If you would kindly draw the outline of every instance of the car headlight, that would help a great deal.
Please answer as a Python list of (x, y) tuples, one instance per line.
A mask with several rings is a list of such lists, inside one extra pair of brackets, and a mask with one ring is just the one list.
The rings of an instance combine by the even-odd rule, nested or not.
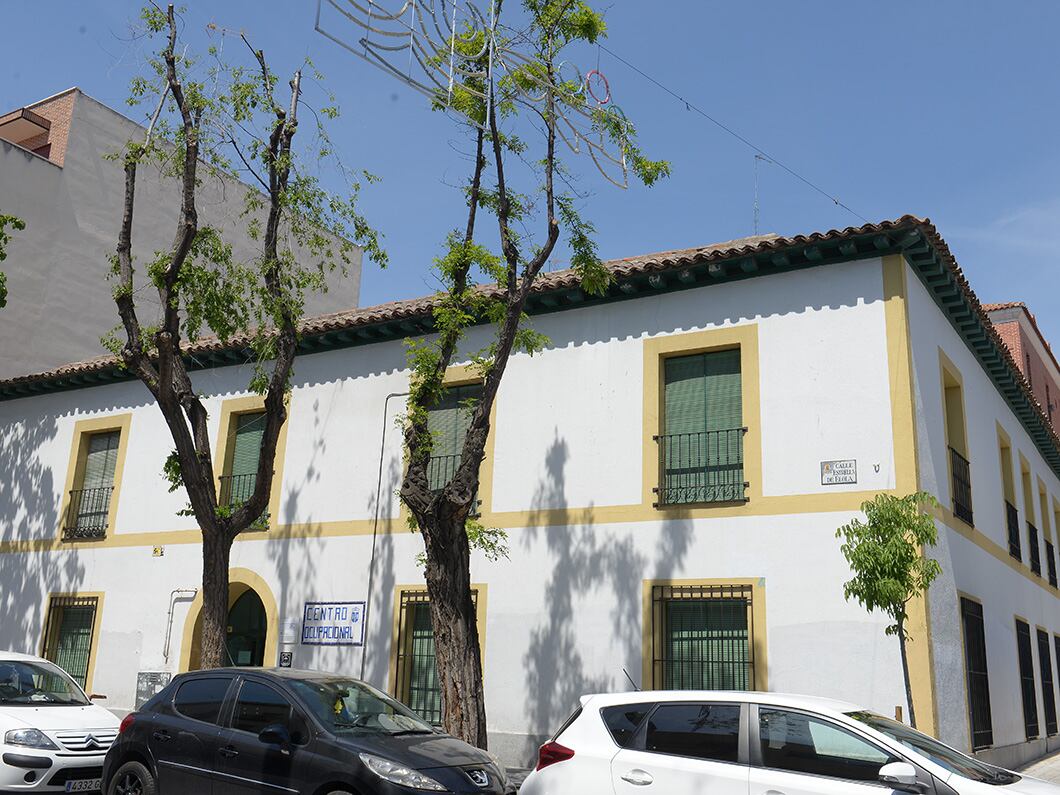
[(396, 762), (372, 754), (360, 753), (359, 758), (371, 772), (388, 782), (413, 789), (432, 791), (447, 791), (445, 787), (436, 780)]
[(57, 746), (45, 735), (40, 730), (33, 728), (25, 728), (6, 731), (5, 738), (5, 744), (47, 750), (59, 750)]

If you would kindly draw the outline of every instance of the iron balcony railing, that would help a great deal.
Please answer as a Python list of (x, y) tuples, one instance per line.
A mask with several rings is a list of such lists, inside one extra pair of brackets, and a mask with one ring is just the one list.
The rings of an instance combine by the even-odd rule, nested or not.
[(1028, 529), (1028, 537), (1030, 549), (1030, 567), (1033, 574), (1041, 576), (1041, 561), (1040, 556), (1039, 533), (1038, 529), (1028, 521), (1027, 525)]
[[(453, 479), (459, 467), (462, 456), (460, 454), (452, 455), (431, 456), (428, 461), (427, 472), (429, 488), (433, 491), (440, 491)], [(472, 505), (471, 515), (476, 516), (480, 514), (481, 503), (476, 492)]]
[(953, 513), (960, 519), (970, 525), (974, 525), (972, 507), (972, 494), (969, 462), (957, 451), (950, 446), (952, 485)]
[[(227, 475), (219, 477), (219, 493), (218, 504), (224, 507), (235, 508), (250, 500), (253, 495), (256, 485), (257, 477), (255, 473), (236, 475)], [(266, 512), (252, 523), (252, 528), (265, 529), (268, 523)]]
[(220, 485), (219, 504), (226, 507), (235, 507), (249, 500), (254, 492), (257, 477), (256, 473), (237, 475), (227, 475), (219, 477)]
[(113, 486), (96, 488), (72, 490), (64, 530), (64, 538), (69, 539), (102, 538), (105, 536), (108, 525), (110, 504), (113, 490)]
[(748, 429), (744, 427), (691, 433), (664, 434), (652, 437), (659, 444), (660, 486), (653, 490), (659, 497), (654, 507), (703, 503), (746, 502), (748, 484), (744, 479), (744, 437)]
[(1010, 556), (1018, 560), (1022, 560), (1019, 516), (1016, 507), (1009, 502), (1005, 501), (1009, 549)]

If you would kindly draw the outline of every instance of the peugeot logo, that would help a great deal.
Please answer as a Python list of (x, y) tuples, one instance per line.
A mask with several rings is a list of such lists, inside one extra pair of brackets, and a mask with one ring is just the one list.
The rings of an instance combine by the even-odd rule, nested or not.
[(474, 784), (482, 788), (489, 786), (489, 779), (488, 774), (483, 770), (478, 769), (466, 771), (468, 776)]

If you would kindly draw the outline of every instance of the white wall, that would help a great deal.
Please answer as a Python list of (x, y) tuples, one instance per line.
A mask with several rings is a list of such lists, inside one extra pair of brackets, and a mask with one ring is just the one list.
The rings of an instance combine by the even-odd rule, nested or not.
[[(1020, 513), (1023, 560), (1029, 562), (1026, 514), (1018, 457), (1021, 452), (1030, 464), (1035, 504), (1033, 513), (1038, 516), (1038, 477), (1044, 481), (1051, 499), (1060, 496), (1060, 483), (975, 357), (949, 323), (911, 269), (907, 274), (915, 385), (920, 468), (923, 489), (936, 494), (943, 506), (951, 506), (951, 501), (940, 370), (939, 347), (960, 371), (963, 383), (976, 536), (1007, 554), (1008, 544), (997, 430), (999, 422), (1011, 439), (1017, 506)], [(1037, 682), (1041, 682), (1035, 627), (1041, 626), (1053, 633), (1060, 633), (1060, 601), (1023, 567), (1023, 573), (1015, 571), (955, 531), (943, 528), (940, 544), (934, 555), (942, 564), (945, 576), (932, 587), (930, 600), (938, 702), (943, 720), (942, 738), (960, 747), (968, 747), (969, 738), (958, 591), (983, 601), (995, 747), (1023, 743), (1025, 738), (1015, 635), (1015, 615), (1019, 615), (1031, 625)], [(1040, 686), (1037, 695), (1041, 735), (1046, 734)], [(1039, 522), (1043, 576), (1046, 570), (1043, 525)], [(955, 703), (960, 709), (941, 708)]]

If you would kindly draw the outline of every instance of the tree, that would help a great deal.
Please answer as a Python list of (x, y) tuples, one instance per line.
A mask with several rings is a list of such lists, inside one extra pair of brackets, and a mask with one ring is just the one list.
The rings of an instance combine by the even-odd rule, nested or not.
[[(598, 258), (592, 224), (580, 217), (577, 194), (559, 189), (558, 183), (571, 186), (571, 174), (559, 156), (568, 113), (590, 119), (594, 132), (620, 150), (630, 171), (648, 187), (669, 174), (669, 163), (647, 159), (637, 146), (635, 130), (625, 117), (596, 105), (583, 90), (582, 76), (561, 77), (563, 52), (577, 44), (593, 44), (607, 32), (602, 16), (581, 0), (522, 0), (519, 22), (505, 26), (502, 2), (494, 1), (496, 41), (485, 41), (490, 32), (470, 27), (446, 42), (438, 60), (450, 58), (450, 46), (471, 59), (469, 71), (480, 75), (450, 88), (450, 96), (435, 96), (435, 107), (446, 107), (461, 115), (471, 142), (470, 173), (466, 186), (466, 224), (449, 234), (443, 255), (435, 260), (435, 272), (442, 285), (433, 308), (434, 336), (410, 344), (411, 387), (403, 428), (408, 460), (399, 495), (425, 540), (425, 568), (446, 731), (485, 749), (487, 741), (480, 652), (470, 576), (470, 554), (473, 544), (493, 555), (504, 551), (503, 532), (483, 526), (471, 516), (494, 403), (511, 354), (519, 350), (533, 355), (548, 342), (524, 323), (527, 296), (563, 237), (569, 251), (571, 265), (587, 291), (603, 293), (611, 277)], [(482, 379), (481, 396), (468, 404), (470, 419), (455, 472), (441, 488), (429, 477), (432, 443), (428, 414), (443, 396), (445, 372), (452, 362), (470, 358)], [(510, 43), (501, 31), (508, 31), (530, 55), (497, 78), (490, 55)], [(516, 192), (510, 176), (532, 147), (519, 136), (525, 132), (538, 141), (538, 160), (522, 171), (534, 183), (527, 194)], [(470, 326), (489, 322), (496, 328), (492, 344), (479, 352), (460, 349)], [(476, 239), (479, 210), (495, 217), (500, 255)], [(535, 221), (545, 228), (535, 244), (526, 227)]]
[[(24, 230), (26, 224), (20, 218), (10, 215), (6, 215), (0, 212), (0, 262), (2, 262), (7, 258), (6, 248), (11, 239), (11, 234), (6, 230), (9, 226), (16, 231)], [(0, 310), (6, 306), (8, 293), (6, 283), (6, 275), (0, 271)]]
[[(302, 69), (294, 72), (287, 102), (276, 99), (278, 80), (261, 52), (242, 36), (251, 54), (248, 67), (223, 63), (213, 48), (208, 68), (177, 48), (178, 20), (171, 4), (165, 12), (152, 4), (141, 13), (148, 37), (162, 37), (161, 53), (149, 61), (149, 76), (134, 79), (130, 105), (158, 98), (144, 141), (129, 142), (120, 156), (125, 174), (124, 205), (111, 277), (122, 330), (106, 341), (127, 369), (144, 383), (164, 416), (175, 447), (163, 467), (173, 489), (184, 487), (203, 539), (201, 665), (209, 668), (224, 664), (231, 546), (235, 538), (265, 514), (272, 483), (277, 440), (287, 416), (286, 402), (306, 293), (325, 290), (327, 274), (338, 268), (344, 272), (356, 239), (381, 265), (386, 261), (375, 233), (354, 207), (359, 187), (355, 182), (348, 197), (329, 194), (303, 166), (293, 143), (300, 122)], [(205, 406), (190, 377), (183, 349), (206, 331), (245, 350), (255, 369), (248, 388), (264, 396), (264, 426), (253, 494), (242, 503), (219, 504)], [(138, 314), (133, 247), (135, 196), (139, 165), (153, 162), (174, 186), (179, 212), (172, 247), (153, 253), (146, 263), (147, 279), (157, 292), (160, 316), (154, 325), (143, 325)], [(262, 192), (248, 191), (243, 216), (249, 236), (261, 245), (260, 255), (248, 262), (237, 261), (221, 230), (200, 223), (195, 200), (205, 178), (234, 175), (234, 162), (260, 185)], [(319, 120), (317, 142), (309, 153), (311, 162), (332, 155), (326, 134)], [(331, 118), (337, 111), (329, 105), (316, 115)]]
[(937, 529), (933, 517), (922, 510), (922, 506), (935, 507), (938, 503), (932, 495), (919, 492), (901, 498), (882, 493), (861, 505), (867, 521), (856, 518), (836, 531), (836, 537), (844, 539), (841, 548), (855, 576), (844, 584), (844, 598), (856, 600), (869, 611), (880, 610), (893, 622), (885, 629), (887, 635), (898, 635), (910, 724), (916, 729), (916, 719), (912, 695), (907, 653), (907, 606), (912, 599), (926, 595), (931, 584), (942, 571), (939, 562), (925, 556), (924, 549), (937, 543)]

